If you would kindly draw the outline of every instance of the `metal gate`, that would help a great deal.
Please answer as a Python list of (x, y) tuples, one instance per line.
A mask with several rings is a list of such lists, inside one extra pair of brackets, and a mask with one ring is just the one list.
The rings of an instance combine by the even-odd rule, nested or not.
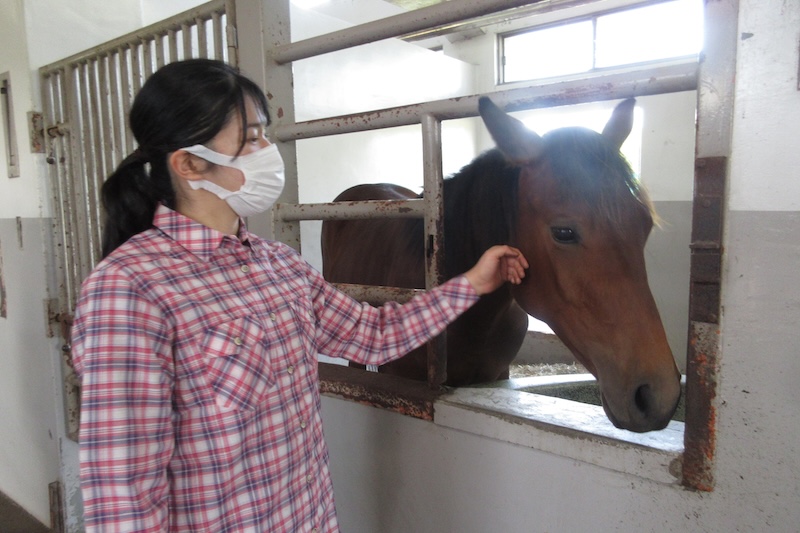
[(162, 65), (185, 58), (204, 57), (224, 60), (235, 65), (237, 61), (235, 33), (235, 3), (231, 0), (215, 0), (204, 5), (111, 41), (95, 48), (40, 68), (47, 161), (52, 182), (56, 260), (59, 288), (58, 308), (51, 310), (52, 318), (61, 323), (64, 341), (63, 368), (66, 390), (67, 428), (70, 438), (77, 439), (79, 415), (79, 384), (72, 367), (69, 349), (69, 328), (82, 281), (90, 272), (100, 257), (101, 227), (100, 187), (107, 177), (134, 147), (134, 140), (125, 122), (133, 98), (147, 78)]

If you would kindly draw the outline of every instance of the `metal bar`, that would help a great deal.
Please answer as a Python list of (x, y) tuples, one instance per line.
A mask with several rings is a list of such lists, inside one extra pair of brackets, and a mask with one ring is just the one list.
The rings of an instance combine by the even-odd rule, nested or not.
[(191, 26), (185, 22), (181, 27), (182, 43), (183, 55), (183, 59), (188, 59), (193, 58), (192, 43), (192, 37)]
[[(444, 213), (441, 135), (441, 121), (431, 114), (425, 114), (422, 118), (424, 189), (423, 193), (425, 210), (424, 224), (426, 269), (426, 289), (430, 289), (444, 282)], [(428, 366), (428, 382), (432, 389), (439, 388), (447, 379), (446, 331), (427, 344)]]
[(113, 137), (112, 159), (111, 170), (115, 169), (118, 166), (125, 154), (124, 138), (125, 122), (123, 118), (124, 108), (122, 104), (123, 100), (123, 90), (120, 83), (120, 73), (121, 63), (120, 65), (122, 51), (116, 50), (109, 55), (110, 79), (111, 102), (112, 104), (111, 114)]
[(195, 25), (197, 29), (198, 53), (198, 58), (208, 58), (208, 45), (206, 33), (206, 25), (205, 20), (199, 18), (195, 20)]
[(212, 22), (212, 29), (214, 53), (214, 58), (221, 59), (224, 57), (223, 34), (224, 29), (222, 25), (221, 17), (219, 13), (214, 13), (211, 18)]
[(359, 301), (362, 301), (377, 306), (387, 302), (392, 302), (405, 303), (418, 294), (423, 293), (424, 289), (413, 289), (394, 287), (336, 283), (338, 284), (332, 284), (339, 290)]
[(155, 44), (155, 65), (156, 71), (166, 64), (165, 63), (164, 41), (165, 37), (164, 35), (157, 35), (154, 40)]
[(281, 204), (280, 221), (291, 222), (306, 220), (350, 220), (376, 218), (423, 218), (425, 214), (425, 205), (423, 200), (417, 199), (410, 200), (382, 200), (339, 202), (308, 204)]
[[(290, 44), (275, 47), (270, 53), (275, 62), (283, 64), (347, 48), (416, 32), (434, 27), (446, 25), (522, 6), (539, 3), (548, 4), (548, 0), (459, 0), (455, 2), (446, 2), (415, 10)], [(578, 2), (569, 2), (573, 4), (589, 3), (585, 0)]]
[[(128, 116), (131, 107), (132, 99), (133, 75), (129, 59), (130, 55), (135, 51), (132, 48), (128, 47), (120, 50), (120, 65), (121, 79), (123, 116)], [(130, 153), (134, 150), (134, 140), (132, 135), (126, 135), (123, 155)]]
[(431, 390), (424, 382), (417, 382), (389, 375), (376, 373), (338, 365), (319, 363), (320, 393), (331, 394), (400, 413), (406, 415), (427, 420), (433, 420), (433, 404), (441, 390)]
[[(493, 100), (508, 111), (553, 107), (589, 102), (693, 90), (697, 89), (697, 63), (683, 63), (655, 68), (645, 72), (629, 72), (603, 76), (601, 85), (591, 78), (497, 91), (490, 94)], [(431, 114), (440, 120), (455, 119), (477, 116), (479, 94), (361, 113), (278, 126), (275, 131), (276, 139), (283, 142), (302, 139), (408, 125), (420, 123), (422, 115)]]
[(178, 46), (177, 30), (173, 29), (169, 29), (167, 35), (168, 42), (169, 58), (170, 62), (176, 61), (179, 57)]
[(236, 0), (227, 0), (225, 7), (225, 32), (227, 47), (227, 54), (224, 58), (227, 63), (235, 67), (239, 67), (238, 38), (237, 32), (238, 25), (236, 13)]
[(719, 322), (721, 310), (720, 288), (724, 243), (723, 220), (728, 162), (730, 158), (734, 104), (738, 14), (738, 0), (720, 0), (713, 2), (704, 2), (704, 29), (705, 41), (699, 69), (696, 144), (695, 186), (693, 204), (692, 237), (693, 242), (690, 287), (689, 343), (687, 348), (686, 393), (686, 419), (682, 468), (682, 485), (696, 490), (713, 491), (716, 482), (714, 471), (716, 455), (716, 416), (719, 360), (721, 347)]

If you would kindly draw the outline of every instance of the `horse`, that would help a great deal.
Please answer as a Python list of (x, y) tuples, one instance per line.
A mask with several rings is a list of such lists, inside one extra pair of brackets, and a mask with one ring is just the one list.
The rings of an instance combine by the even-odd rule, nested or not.
[[(615, 426), (637, 432), (662, 429), (668, 424), (680, 397), (680, 377), (647, 278), (643, 247), (657, 220), (651, 200), (618, 149), (631, 132), (635, 100), (629, 98), (616, 106), (602, 133), (575, 127), (560, 128), (540, 136), (495, 105), (487, 96), (479, 98), (479, 113), (495, 144), (444, 182), (444, 276), (447, 280), (468, 270), (491, 245), (508, 243), (519, 248), (531, 264), (521, 285), (507, 284), (483, 298), (447, 328), (447, 386), (462, 386), (505, 379), (526, 333), (528, 314), (547, 323), (580, 363), (597, 378), (605, 414)], [(418, 219), (327, 220), (322, 226), (323, 275), (329, 282), (424, 288), (423, 222)], [(387, 183), (355, 186), (339, 194), (335, 201), (411, 199), (420, 196), (403, 187)], [(379, 372), (420, 380), (427, 379), (425, 347), (379, 368)]]

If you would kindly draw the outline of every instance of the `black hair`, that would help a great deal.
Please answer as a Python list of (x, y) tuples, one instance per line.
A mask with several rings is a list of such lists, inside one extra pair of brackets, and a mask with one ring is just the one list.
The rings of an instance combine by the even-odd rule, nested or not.
[(171, 208), (175, 208), (175, 194), (168, 169), (167, 155), (181, 148), (209, 142), (237, 113), (243, 123), (240, 151), (246, 142), (245, 111), (246, 96), (252, 98), (269, 122), (266, 97), (257, 85), (234, 68), (220, 61), (205, 59), (189, 59), (168, 64), (156, 71), (145, 83), (134, 100), (129, 117), (131, 131), (138, 144), (136, 151), (127, 157), (102, 185), (101, 198), (105, 214), (102, 241), (102, 256), (106, 256), (131, 237), (151, 227), (156, 208), (160, 202)]

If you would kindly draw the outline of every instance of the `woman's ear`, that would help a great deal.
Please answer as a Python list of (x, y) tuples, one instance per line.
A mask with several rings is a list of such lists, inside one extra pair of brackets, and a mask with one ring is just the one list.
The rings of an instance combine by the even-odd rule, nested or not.
[(207, 167), (201, 159), (183, 150), (176, 150), (168, 155), (167, 161), (170, 172), (177, 178), (190, 181), (203, 179), (203, 174)]

